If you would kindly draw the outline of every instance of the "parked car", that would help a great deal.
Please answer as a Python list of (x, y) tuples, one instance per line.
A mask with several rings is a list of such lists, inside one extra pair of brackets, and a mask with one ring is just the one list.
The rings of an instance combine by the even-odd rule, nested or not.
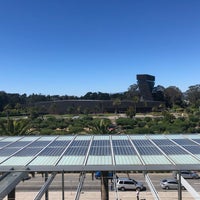
[[(164, 189), (168, 190), (169, 189), (178, 189), (178, 183), (177, 179), (162, 179), (160, 182), (160, 186)], [(183, 185), (182, 188), (183, 189), (185, 189)]]
[(145, 188), (142, 183), (135, 181), (137, 180), (126, 178), (118, 178), (116, 186), (118, 190), (123, 190), (121, 191), (130, 190), (136, 190), (140, 191), (145, 189)]
[(199, 179), (199, 175), (195, 172), (191, 171), (181, 171), (181, 176), (186, 179)]
[[(197, 173), (193, 171), (185, 170), (187, 171), (181, 171), (181, 176), (186, 179), (199, 179), (200, 178), (198, 174), (199, 173)], [(176, 172), (174, 176), (174, 178), (177, 178), (177, 173), (179, 172)]]

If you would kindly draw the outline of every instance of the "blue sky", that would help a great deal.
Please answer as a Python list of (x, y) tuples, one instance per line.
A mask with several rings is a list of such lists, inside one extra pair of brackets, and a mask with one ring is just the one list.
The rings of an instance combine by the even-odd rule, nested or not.
[(70, 95), (81, 96), (89, 92), (102, 92), (113, 93), (126, 91), (130, 85), (137, 83), (136, 74), (150, 74), (156, 77), (155, 86), (160, 85), (165, 87), (176, 86), (183, 92), (187, 90), (189, 86), (199, 84), (200, 64), (200, 0), (195, 0), (0, 0), (0, 90), (8, 93), (56, 95)]

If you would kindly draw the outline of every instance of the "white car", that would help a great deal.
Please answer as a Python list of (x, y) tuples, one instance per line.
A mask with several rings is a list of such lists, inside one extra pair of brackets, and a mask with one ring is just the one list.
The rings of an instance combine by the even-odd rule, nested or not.
[(136, 190), (140, 191), (145, 189), (145, 188), (142, 183), (138, 182), (133, 179), (125, 178), (119, 178), (118, 177), (116, 186), (118, 190), (123, 190), (121, 191), (130, 190)]

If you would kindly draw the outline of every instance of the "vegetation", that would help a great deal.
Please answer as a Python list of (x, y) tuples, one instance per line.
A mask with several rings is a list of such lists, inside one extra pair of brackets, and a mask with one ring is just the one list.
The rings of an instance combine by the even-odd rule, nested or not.
[(24, 135), (33, 133), (37, 133), (36, 132), (35, 130), (31, 128), (31, 121), (27, 119), (23, 119), (13, 120), (14, 119), (7, 118), (7, 120), (1, 120), (0, 123), (0, 134), (3, 135), (7, 135), (11, 136), (18, 135)]
[[(88, 93), (84, 96), (79, 98), (72, 96), (53, 96), (35, 95), (35, 94), (28, 96), (25, 94), (21, 95), (17, 94), (8, 94), (5, 92), (0, 92), (0, 135), (23, 135), (38, 134), (42, 135), (63, 134), (114, 134), (153, 134), (162, 133), (166, 134), (175, 133), (196, 133), (200, 132), (200, 85), (190, 86), (188, 90), (183, 94), (177, 87), (171, 86), (167, 88), (160, 87), (155, 87), (153, 93), (154, 99), (164, 101), (166, 106), (161, 109), (153, 108), (151, 113), (141, 115), (136, 112), (136, 108), (135, 106), (127, 108), (127, 111), (122, 116), (118, 114), (118, 108), (122, 100), (127, 99), (131, 100), (135, 103), (132, 105), (136, 105), (140, 98), (136, 85), (131, 85), (127, 92), (114, 94), (100, 93)], [(75, 116), (71, 114), (61, 116), (57, 115), (46, 115), (40, 111), (39, 113), (32, 105), (36, 102), (42, 101), (63, 100), (65, 99), (94, 99), (113, 100), (113, 105), (115, 109), (113, 116), (103, 113), (97, 109), (94, 115), (88, 114), (89, 112), (85, 111), (85, 114)], [(52, 110), (56, 106), (52, 103)]]

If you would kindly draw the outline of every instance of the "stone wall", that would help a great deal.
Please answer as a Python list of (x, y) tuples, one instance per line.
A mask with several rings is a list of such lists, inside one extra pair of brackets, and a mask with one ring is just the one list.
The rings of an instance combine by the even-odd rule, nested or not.
[(88, 113), (113, 113), (115, 112), (122, 113), (126, 112), (129, 107), (136, 107), (136, 112), (141, 112), (143, 113), (152, 111), (152, 108), (156, 107), (159, 108), (161, 104), (163, 108), (164, 102), (149, 101), (141, 102), (135, 104), (133, 101), (121, 101), (121, 104), (115, 107), (112, 100), (60, 100), (62, 101), (58, 101), (44, 102), (36, 103), (35, 106), (38, 110), (38, 111), (42, 113), (57, 114), (65, 114), (69, 113), (73, 114)]

